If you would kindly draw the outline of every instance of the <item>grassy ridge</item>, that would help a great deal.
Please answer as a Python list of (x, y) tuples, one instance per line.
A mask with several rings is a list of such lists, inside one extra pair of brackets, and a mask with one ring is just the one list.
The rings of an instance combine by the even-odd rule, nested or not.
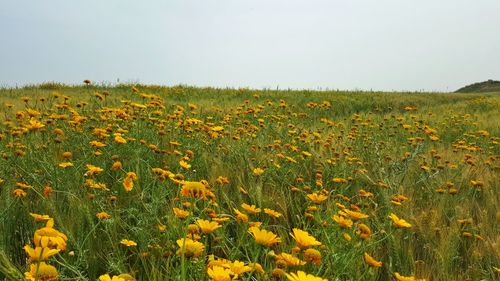
[[(47, 261), (57, 268), (60, 280), (94, 280), (106, 273), (113, 275), (127, 273), (139, 280), (208, 280), (209, 255), (234, 261), (261, 264), (264, 274), (255, 270), (241, 274), (239, 280), (271, 280), (282, 273), (301, 270), (329, 280), (395, 280), (395, 273), (427, 280), (493, 280), (498, 277), (499, 258), (498, 239), (499, 136), (500, 96), (492, 94), (381, 93), (290, 91), (141, 86), (102, 87), (98, 86), (71, 87), (54, 84), (0, 91), (2, 106), (0, 149), (1, 206), (6, 206), (0, 213), (0, 250), (6, 257), (0, 259), (0, 279), (29, 270), (23, 246), (33, 244), (33, 233), (45, 225), (45, 221), (35, 222), (30, 213), (45, 214), (54, 219), (56, 229), (67, 235), (67, 248)], [(305, 229), (323, 245), (314, 247), (321, 253), (321, 263), (293, 266), (281, 257), (280, 253), (293, 253), (296, 258), (306, 259), (305, 250), (297, 250), (295, 241), (289, 234), (293, 228)], [(262, 222), (261, 228), (277, 234), (283, 241), (272, 248), (258, 245), (248, 230), (256, 222)], [(203, 252), (197, 259), (180, 254), (176, 241), (187, 236), (205, 245)], [(186, 181), (206, 181), (213, 196), (202, 198), (182, 193)], [(221, 227), (210, 234), (195, 233), (197, 219), (219, 220)], [(277, 219), (262, 212), (253, 214), (240, 206), (244, 203), (274, 210), (283, 215)], [(398, 228), (388, 217), (392, 212), (410, 223), (411, 228)], [(124, 186), (129, 171), (138, 175), (130, 192)], [(365, 252), (383, 263), (381, 267), (370, 266), (363, 258)], [(352, 222), (352, 227), (344, 227), (331, 218), (336, 215)], [(176, 216), (172, 208), (184, 209), (190, 213), (184, 220)], [(358, 220), (345, 211), (358, 211), (369, 216)], [(369, 238), (361, 238), (361, 223), (370, 229)], [(88, 164), (103, 168), (102, 172), (90, 175)], [(120, 243), (124, 239), (134, 240), (138, 246), (128, 247)], [(236, 209), (247, 215), (249, 222), (238, 219)], [(88, 183), (89, 179), (106, 185), (106, 190)], [(311, 200), (313, 193), (327, 198), (322, 202)], [(93, 140), (107, 145), (100, 148), (90, 145)], [(95, 217), (101, 211), (111, 216), (106, 219)], [(16, 188), (25, 191), (25, 196), (14, 195)], [(104, 129), (102, 134), (96, 133), (96, 128)], [(19, 188), (19, 183), (32, 186)], [(112, 167), (119, 161), (122, 167)], [(126, 143), (116, 139), (123, 136)], [(62, 162), (72, 166), (61, 167)]]
[(458, 93), (486, 93), (491, 92), (489, 93), (496, 92), (500, 92), (500, 81), (488, 80), (487, 81), (475, 83), (461, 88), (456, 91)]

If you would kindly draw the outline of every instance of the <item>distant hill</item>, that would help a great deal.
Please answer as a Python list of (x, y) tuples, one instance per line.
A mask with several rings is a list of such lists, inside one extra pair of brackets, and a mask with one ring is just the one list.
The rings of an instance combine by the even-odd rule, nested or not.
[(475, 93), (496, 92), (500, 92), (500, 81), (488, 80), (487, 81), (475, 83), (464, 87), (457, 90), (456, 92), (459, 93)]

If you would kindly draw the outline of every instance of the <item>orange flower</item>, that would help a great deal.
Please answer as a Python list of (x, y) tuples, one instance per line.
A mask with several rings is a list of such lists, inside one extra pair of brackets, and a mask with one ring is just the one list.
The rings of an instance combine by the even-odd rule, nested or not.
[(45, 247), (35, 247), (34, 250), (31, 246), (27, 245), (23, 248), (27, 254), (29, 258), (30, 262), (37, 261), (43, 261), (47, 260), (52, 256), (57, 255), (60, 251), (60, 249), (52, 249)]
[(72, 162), (63, 162), (59, 164), (59, 167), (63, 168), (72, 167), (74, 166)]
[(117, 144), (126, 144), (127, 142), (127, 140), (120, 135), (116, 135), (114, 139)]
[(348, 209), (346, 209), (342, 210), (354, 220), (356, 221), (360, 219), (368, 218), (369, 216), (361, 212), (352, 211)]
[(366, 225), (364, 224), (360, 224), (357, 226), (357, 230), (356, 233), (361, 239), (366, 240), (370, 238), (372, 233), (370, 228)]
[(138, 246), (136, 245), (138, 244), (134, 241), (126, 239), (122, 239), (120, 242), (120, 244), (124, 245), (128, 247)]
[(14, 196), (19, 198), (24, 197), (28, 196), (27, 195), (27, 194), (24, 190), (20, 189), (15, 189), (14, 191), (13, 189), (13, 194)]
[(272, 246), (281, 242), (281, 239), (275, 234), (269, 231), (259, 229), (258, 227), (250, 227), (248, 231), (254, 238), (256, 242), (257, 243), (264, 246), (268, 247), (272, 247)]
[(174, 208), (172, 209), (175, 215), (176, 216), (181, 219), (184, 219), (188, 217), (190, 213), (187, 211), (177, 208)]
[(316, 191), (315, 193), (309, 194), (306, 195), (307, 199), (308, 199), (317, 204), (320, 204), (324, 201), (328, 199), (328, 198), (329, 197), (322, 194), (318, 194)]
[(179, 165), (183, 168), (186, 169), (190, 169), (191, 167), (191, 165), (185, 161), (184, 160), (180, 160), (182, 161), (179, 161)]
[(54, 266), (46, 264), (45, 262), (41, 262), (37, 264), (31, 264), (30, 266), (30, 270), (29, 272), (25, 272), (25, 278), (30, 281), (41, 280), (45, 281), (58, 280), (58, 274), (57, 270)]
[(96, 217), (101, 220), (103, 220), (111, 218), (111, 215), (107, 214), (109, 213), (104, 212), (100, 212), (96, 214)]
[(256, 214), (261, 212), (261, 209), (256, 207), (255, 205), (250, 205), (248, 204), (245, 203), (241, 204), (241, 206), (247, 213), (252, 214)]
[(353, 224), (353, 221), (349, 219), (342, 216), (334, 215), (333, 218), (334, 221), (342, 227), (345, 228), (351, 228)]
[(112, 165), (111, 169), (117, 171), (115, 170), (120, 170), (122, 167), (122, 163), (119, 161), (115, 161)]
[(318, 250), (311, 248), (309, 249), (307, 249), (304, 253), (304, 258), (306, 261), (311, 263), (317, 265), (321, 264), (321, 254)]
[(341, 178), (333, 178), (333, 182), (336, 183), (348, 183), (347, 179)]
[(391, 213), (389, 217), (393, 222), (396, 227), (399, 228), (411, 228), (412, 226), (412, 225), (403, 219), (401, 219), (396, 215), (393, 213)]
[(85, 176), (91, 176), (99, 174), (103, 171), (105, 171), (101, 168), (93, 165), (88, 164), (86, 165), (87, 171), (85, 174)]
[(35, 222), (50, 221), (48, 220), (53, 219), (50, 216), (46, 215), (42, 215), (34, 213), (30, 213), (30, 217), (31, 216), (34, 218)]
[(182, 187), (180, 192), (183, 197), (188, 197), (190, 196), (196, 198), (201, 198), (205, 199), (208, 197), (212, 197), (212, 199), (215, 195), (207, 188), (207, 184), (205, 184), (202, 182), (195, 182), (185, 181)]
[(382, 266), (382, 262), (376, 260), (371, 256), (367, 253), (365, 251), (364, 256), (364, 258), (365, 262), (371, 266), (376, 267), (380, 267)]
[(59, 249), (63, 251), (66, 249), (67, 236), (64, 234), (53, 228), (54, 223), (54, 219), (49, 219), (46, 224), (46, 226), (35, 231), (34, 236), (34, 242), (35, 246), (40, 247), (44, 247), (55, 248)]
[(209, 234), (213, 232), (217, 229), (221, 227), (217, 222), (205, 220), (199, 219), (195, 222), (204, 234)]
[(271, 216), (271, 217), (276, 219), (282, 216), (282, 214), (274, 210), (266, 208), (264, 208), (264, 212), (268, 215)]
[(306, 262), (301, 260), (298, 258), (290, 254), (286, 253), (281, 253), (281, 254), (276, 256), (276, 258), (278, 261), (282, 261), (286, 263), (288, 267), (289, 266), (300, 266), (305, 264)]
[(138, 178), (138, 176), (133, 172), (128, 172), (123, 182), (123, 185), (126, 191), (128, 192), (132, 190), (134, 186), (134, 180), (135, 182)]
[(253, 169), (253, 171), (254, 175), (259, 176), (263, 174), (265, 170), (261, 168), (257, 168)]
[(329, 281), (326, 279), (324, 279), (320, 277), (315, 276), (310, 274), (306, 274), (306, 273), (302, 271), (299, 271), (295, 273), (289, 273), (291, 274), (286, 273), (286, 276), (289, 281)]
[(237, 209), (233, 209), (234, 213), (235, 212), (237, 220), (243, 222), (248, 222), (249, 219), (248, 216)]
[(403, 276), (401, 275), (397, 272), (394, 273), (395, 278), (399, 281), (415, 281), (415, 277), (411, 276)]
[(187, 257), (199, 257), (204, 252), (205, 248), (205, 246), (200, 242), (193, 240), (189, 238), (183, 238), (176, 241), (176, 242), (180, 249), (177, 252), (178, 255), (183, 255)]
[(321, 242), (317, 241), (316, 238), (311, 235), (307, 232), (297, 228), (293, 228), (293, 235), (291, 232), (290, 235), (295, 239), (296, 243), (299, 248), (304, 249), (308, 248), (312, 246), (317, 246), (321, 245)]
[(347, 242), (348, 240), (348, 242), (352, 240), (352, 237), (347, 233), (343, 233), (343, 237)]

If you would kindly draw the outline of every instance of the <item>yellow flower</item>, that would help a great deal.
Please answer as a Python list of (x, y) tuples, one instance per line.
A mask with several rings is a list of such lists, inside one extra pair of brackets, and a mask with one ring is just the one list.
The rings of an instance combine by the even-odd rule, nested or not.
[(290, 234), (294, 239), (296, 242), (298, 247), (302, 249), (304, 249), (308, 248), (312, 246), (317, 246), (321, 245), (321, 242), (317, 241), (316, 238), (311, 235), (307, 232), (297, 228), (293, 228), (293, 235), (291, 232)]
[(366, 191), (362, 189), (358, 191), (358, 194), (362, 197), (372, 197), (374, 196), (373, 193)]
[(45, 262), (41, 262), (37, 264), (31, 264), (30, 266), (30, 270), (29, 272), (25, 272), (25, 277), (27, 280), (34, 281), (36, 280), (41, 281), (45, 281), (58, 280), (58, 274), (57, 270), (54, 266), (46, 264)]
[(255, 205), (250, 205), (248, 204), (245, 203), (241, 204), (241, 206), (247, 213), (252, 214), (256, 214), (261, 212), (261, 209), (256, 207)]
[(264, 212), (268, 215), (274, 218), (278, 218), (282, 216), (282, 214), (274, 210), (266, 208), (264, 208)]
[(131, 240), (126, 239), (122, 239), (120, 242), (120, 244), (124, 245), (128, 247), (137, 246), (137, 243)]
[(286, 277), (286, 273), (283, 269), (279, 268), (274, 268), (271, 273), (271, 276), (275, 279), (280, 279)]
[(111, 277), (107, 274), (103, 275), (102, 274), (99, 278), (99, 281), (135, 281), (136, 279), (130, 275), (128, 274), (119, 274), (121, 275)]
[(231, 274), (232, 276), (232, 271), (229, 269), (219, 266), (214, 266), (210, 268), (207, 271), (208, 276), (211, 278), (211, 281), (231, 281), (232, 279)]
[(368, 218), (369, 216), (363, 213), (349, 210), (350, 209), (344, 209), (343, 211), (348, 215), (355, 221), (361, 219)]
[(281, 240), (277, 235), (272, 232), (264, 230), (262, 230), (257, 227), (250, 227), (248, 231), (254, 238), (256, 242), (256, 243), (267, 247), (271, 247), (276, 244), (280, 242), (281, 242)]
[(187, 211), (177, 208), (174, 208), (172, 209), (175, 215), (176, 216), (181, 219), (184, 219), (189, 216), (190, 213)]
[(307, 274), (303, 271), (299, 271), (296, 273), (286, 274), (286, 278), (287, 277), (289, 281), (329, 281), (326, 279), (322, 279), (324, 278), (313, 276), (315, 275)]
[(259, 176), (264, 173), (265, 170), (261, 168), (257, 168), (253, 169), (253, 171), (254, 175)]
[(289, 266), (300, 266), (305, 264), (306, 262), (301, 260), (298, 258), (290, 254), (286, 253), (281, 253), (281, 254), (276, 256), (277, 260), (279, 260), (283, 261)]
[(257, 272), (262, 274), (265, 273), (265, 272), (262, 266), (258, 263), (249, 263), (248, 266), (253, 270), (251, 271)]
[(14, 189), (16, 190), (12, 190), (14, 191), (12, 192), (14, 196), (20, 198), (22, 197), (26, 197), (27, 195), (27, 194), (24, 190), (20, 189)]
[(311, 157), (313, 154), (309, 152), (305, 151), (304, 152), (303, 150), (302, 155), (306, 157)]
[(85, 174), (85, 176), (91, 176), (96, 175), (104, 171), (102, 168), (92, 165), (88, 164), (86, 165), (87, 171)]
[(53, 228), (54, 223), (53, 218), (47, 221), (46, 226), (35, 231), (34, 236), (34, 242), (35, 246), (39, 247), (43, 247), (56, 248), (65, 251), (66, 247), (67, 236)]
[(382, 262), (376, 260), (371, 256), (367, 253), (365, 251), (364, 256), (364, 258), (365, 262), (371, 266), (376, 267), (380, 267), (382, 266)]
[(99, 148), (105, 147), (107, 145), (103, 143), (98, 141), (91, 141), (89, 144), (94, 147)]
[(221, 227), (217, 222), (199, 219), (196, 222), (196, 223), (204, 234), (209, 234), (213, 232), (217, 229)]
[(348, 242), (352, 240), (352, 237), (347, 233), (343, 233), (343, 237), (347, 242), (348, 240)]
[(122, 163), (119, 161), (115, 161), (112, 165), (111, 169), (117, 171), (115, 170), (120, 170), (122, 167)]
[(415, 281), (415, 277), (411, 276), (408, 276), (410, 277), (400, 275), (398, 272), (395, 272), (394, 274), (396, 279), (399, 281)]
[(116, 135), (114, 139), (116, 143), (121, 144), (126, 144), (127, 142), (127, 140), (120, 135)]
[(189, 238), (183, 238), (176, 241), (176, 242), (180, 249), (177, 252), (178, 255), (183, 255), (187, 257), (197, 257), (201, 256), (204, 251), (205, 247), (201, 242), (195, 241)]
[(41, 122), (33, 118), (29, 120), (29, 124), (25, 127), (28, 128), (30, 130), (34, 130), (39, 129), (45, 127), (45, 125)]
[(207, 188), (207, 185), (201, 182), (195, 182), (185, 181), (182, 187), (180, 192), (183, 197), (188, 197), (190, 196), (196, 198), (202, 198), (204, 199), (208, 197), (214, 197), (214, 195), (211, 191), (211, 190)]
[[(403, 195), (396, 195), (391, 197), (391, 203), (395, 205), (399, 205), (398, 206), (402, 204), (402, 202), (407, 201), (409, 198)], [(444, 193), (444, 190), (443, 191)]]
[(333, 178), (333, 182), (336, 183), (348, 183), (348, 180), (343, 178)]
[(351, 228), (353, 224), (352, 220), (346, 218), (342, 216), (334, 215), (333, 218), (334, 221), (342, 227), (345, 228)]
[(30, 215), (34, 218), (35, 222), (47, 221), (51, 219), (51, 217), (47, 215), (42, 215), (34, 213), (30, 213)]
[(71, 152), (67, 151), (65, 152), (63, 152), (62, 156), (64, 159), (68, 159), (72, 157), (73, 155)]
[(39, 261), (44, 261), (60, 252), (60, 249), (52, 249), (45, 247), (46, 248), (40, 247), (35, 247), (34, 250), (31, 246), (27, 245), (23, 248), (27, 254), (30, 261), (30, 262)]
[(364, 224), (360, 224), (357, 226), (357, 230), (356, 233), (361, 239), (366, 240), (370, 238), (372, 233), (370, 228), (366, 225)]
[(96, 217), (101, 220), (107, 219), (111, 218), (111, 215), (107, 214), (109, 213), (104, 212), (100, 212), (96, 214)]
[(74, 166), (73, 163), (69, 162), (63, 162), (59, 164), (59, 167), (63, 168), (72, 167)]
[(317, 204), (319, 204), (328, 199), (328, 196), (322, 195), (324, 194), (319, 194), (315, 192), (316, 193), (308, 194), (307, 193), (306, 197), (313, 202)]
[(403, 219), (401, 219), (396, 215), (393, 213), (391, 213), (389, 217), (393, 222), (396, 227), (399, 228), (411, 228), (412, 226), (412, 225)]
[(25, 183), (24, 183), (17, 182), (15, 186), (18, 188), (27, 189), (33, 188), (31, 187), (33, 186)]
[(184, 160), (180, 160), (179, 163), (180, 166), (185, 169), (190, 169), (191, 167), (191, 165), (185, 161)]
[(304, 258), (306, 261), (316, 265), (319, 265), (321, 262), (321, 254), (318, 250), (311, 248), (309, 249), (307, 249), (304, 253)]
[(126, 191), (128, 192), (132, 190), (134, 185), (134, 181), (137, 181), (138, 177), (134, 172), (128, 172), (123, 182), (123, 185)]
[(102, 274), (99, 278), (99, 281), (125, 281), (125, 279), (118, 277), (120, 276), (115, 276), (111, 277), (107, 274), (103, 275)]
[(249, 266), (246, 266), (243, 262), (236, 260), (230, 265), (230, 267), (231, 271), (237, 276), (253, 270), (253, 268)]
[(233, 208), (235, 209), (233, 209), (236, 215), (236, 219), (239, 221), (244, 222), (248, 222), (249, 219), (248, 216), (237, 209)]

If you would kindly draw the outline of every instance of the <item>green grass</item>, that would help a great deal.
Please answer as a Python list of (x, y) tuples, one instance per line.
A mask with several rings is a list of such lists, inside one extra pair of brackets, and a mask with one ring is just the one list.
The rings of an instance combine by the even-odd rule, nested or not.
[[(498, 197), (500, 162), (500, 94), (467, 94), (291, 91), (144, 86), (123, 85), (115, 87), (93, 86), (74, 87), (57, 84), (45, 84), (17, 89), (1, 89), (0, 162), (0, 207), (0, 260), (0, 279), (10, 280), (28, 269), (24, 245), (33, 244), (33, 233), (44, 224), (35, 222), (29, 213), (47, 214), (55, 219), (55, 228), (68, 235), (67, 249), (47, 261), (58, 269), (60, 280), (96, 280), (100, 275), (128, 273), (140, 280), (209, 280), (206, 271), (208, 254), (227, 259), (260, 263), (267, 273), (260, 275), (243, 274), (239, 280), (273, 280), (271, 273), (277, 266), (268, 249), (257, 244), (247, 232), (249, 224), (236, 221), (233, 209), (245, 203), (282, 212), (283, 218), (273, 219), (263, 213), (250, 216), (250, 221), (262, 221), (262, 227), (279, 235), (283, 241), (272, 249), (276, 253), (291, 252), (295, 244), (288, 233), (295, 227), (306, 230), (321, 242), (322, 264), (288, 268), (290, 272), (300, 270), (331, 280), (394, 280), (394, 272), (429, 280), (494, 280), (499, 277), (494, 267), (500, 267), (498, 247)], [(207, 207), (230, 219), (219, 229), (200, 240), (206, 247), (203, 255), (196, 259), (178, 257), (176, 240), (186, 236), (186, 228), (198, 218), (209, 219)], [(182, 176), (189, 181), (208, 181), (218, 203), (180, 196), (180, 187), (169, 179), (161, 180), (151, 169), (160, 168)], [(371, 217), (355, 222), (352, 229), (342, 229), (331, 218), (340, 211), (336, 203), (349, 207), (354, 204)], [(103, 168), (104, 172), (91, 178), (106, 185), (109, 191), (96, 190), (85, 186), (87, 163)], [(329, 196), (314, 212), (306, 209), (314, 205), (304, 195), (317, 191)], [(173, 215), (172, 207), (182, 208), (185, 202), (191, 203), (191, 216), (183, 221)], [(135, 172), (139, 178), (131, 192), (125, 192), (122, 183), (127, 172)], [(410, 229), (396, 229), (388, 217), (391, 212), (413, 224)], [(36, 110), (41, 114), (34, 117), (46, 126), (39, 129), (25, 129), (30, 119), (27, 108)], [(370, 239), (362, 240), (356, 234), (356, 225), (367, 224), (373, 233)], [(16, 183), (31, 184), (26, 197), (18, 198), (13, 195)], [(364, 251), (383, 263), (381, 268), (371, 268), (363, 260)], [(125, 144), (115, 144), (112, 135), (121, 129), (125, 138), (133, 138)], [(100, 139), (92, 135), (94, 128), (108, 128), (109, 137)], [(188, 159), (191, 169), (180, 168), (179, 161), (189, 150), (194, 154)], [(392, 196), (401, 194), (409, 198), (398, 207), (390, 202)], [(98, 139), (108, 145), (100, 149), (92, 148), (88, 142)], [(124, 238), (137, 242), (137, 247), (127, 248), (119, 243)], [(123, 100), (150, 105), (147, 109), (133, 108)], [(107, 220), (98, 220), (95, 215), (103, 210), (112, 216)], [(225, 129), (215, 138), (211, 129), (220, 125)], [(459, 193), (451, 195), (446, 182), (452, 182)], [(116, 171), (110, 168), (117, 158), (123, 167)], [(360, 189), (373, 193), (373, 197), (359, 197)], [(252, 174), (257, 166), (266, 171), (260, 177)], [(470, 180), (482, 180), (484, 187), (473, 187)], [(70, 160), (74, 166), (62, 169), (58, 164)], [(216, 183), (219, 176), (228, 177), (229, 184)], [(94, 93), (110, 93), (104, 100), (97, 99)], [(62, 154), (67, 151), (72, 152), (73, 158), (64, 161)], [(349, 179), (345, 184), (332, 183), (333, 178)], [(472, 224), (459, 225), (458, 219), (472, 219)], [(43, 194), (45, 185), (54, 190), (48, 197)], [(64, 131), (63, 137), (53, 134), (56, 127)], [(322, 175), (322, 187), (316, 183), (318, 172)], [(344, 232), (353, 237), (350, 242), (343, 238)], [(157, 225), (166, 225), (166, 231), (160, 232)], [(105, 108), (114, 110), (113, 114), (103, 112)], [(424, 132), (428, 128), (436, 129), (435, 133)], [(23, 102), (20, 97), (29, 97), (31, 101)], [(403, 129), (403, 124), (411, 125), (410, 129)], [(438, 140), (430, 140), (431, 135), (438, 136)], [(435, 192), (440, 188), (446, 191), (442, 194)], [(278, 154), (296, 160), (291, 162)]]

